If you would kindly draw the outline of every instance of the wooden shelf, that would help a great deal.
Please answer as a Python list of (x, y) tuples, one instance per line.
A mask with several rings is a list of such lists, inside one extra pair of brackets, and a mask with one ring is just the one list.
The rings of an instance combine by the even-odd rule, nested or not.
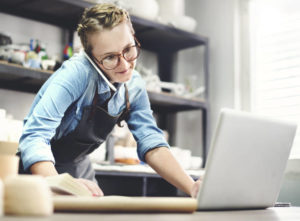
[(54, 0), (56, 1), (40, 0), (29, 1), (19, 0), (1, 0), (0, 5), (0, 11), (6, 13), (46, 23), (61, 27), (62, 28), (75, 30), (78, 22), (82, 13), (84, 8), (90, 6), (92, 4), (84, 1), (74, 0), (69, 1), (67, 0)]
[(39, 90), (41, 86), (50, 76), (52, 72), (36, 69), (30, 68), (26, 68), (20, 65), (8, 63), (3, 61), (0, 61), (0, 88), (26, 92), (35, 93)]
[(134, 16), (131, 16), (131, 18), (137, 37), (140, 41), (143, 48), (150, 51), (161, 53), (165, 53), (166, 51), (171, 52), (175, 52), (184, 49), (188, 48), (207, 44), (208, 40), (206, 37), (200, 36), (193, 33), (182, 30), (166, 25)]
[[(8, 63), (9, 62), (0, 61), (0, 88), (9, 89), (13, 90), (33, 93), (37, 93), (40, 88), (45, 81), (51, 76), (52, 72), (36, 69), (30, 68), (26, 68), (20, 65)], [(194, 99), (189, 99), (182, 97), (175, 96), (167, 93), (158, 93), (149, 91), (148, 93), (153, 110), (157, 112), (160, 111), (176, 112), (180, 111), (202, 109), (206, 108), (206, 102)]]
[[(92, 4), (84, 1), (74, 0), (57, 0), (53, 1), (37, 0), (32, 1), (16, 0), (0, 0), (0, 12), (11, 14), (39, 21), (55, 25), (70, 30), (76, 30), (76, 27), (84, 8), (92, 6)], [(207, 44), (208, 39), (205, 37), (169, 26), (135, 16), (131, 16), (132, 21), (137, 37), (141, 43), (143, 48), (147, 50), (159, 53), (162, 52), (174, 52), (183, 49)]]
[[(114, 176), (114, 175), (118, 176), (139, 177), (160, 178), (162, 177), (156, 173), (152, 168), (147, 166), (148, 167), (139, 164), (137, 165), (127, 165), (119, 164), (110, 165), (112, 164), (106, 165), (100, 165), (102, 164), (93, 163), (93, 168), (95, 169), (96, 175), (110, 175)], [(186, 170), (187, 174), (188, 174), (195, 180), (204, 175), (204, 170), (200, 169), (196, 170)]]
[[(95, 167), (96, 178), (101, 184), (102, 189), (106, 195), (123, 195), (128, 196), (132, 195), (151, 196), (178, 196), (179, 192), (176, 188), (165, 181), (161, 176), (154, 172), (152, 173), (146, 170), (148, 172), (142, 172), (142, 170), (139, 172), (136, 171), (134, 172), (126, 170), (126, 166), (119, 166), (118, 170), (118, 171), (113, 170), (118, 166), (113, 166), (111, 165), (107, 167), (114, 167), (114, 169), (110, 170), (104, 166), (101, 166), (97, 164), (93, 164), (94, 169)], [(196, 181), (201, 175), (202, 177), (203, 171), (186, 171)], [(122, 183), (122, 187), (121, 189), (119, 183)], [(140, 165), (136, 165), (137, 168), (140, 168)]]
[(150, 91), (148, 91), (148, 95), (151, 102), (152, 109), (156, 112), (163, 112), (168, 113), (182, 111), (193, 110), (206, 109), (207, 105), (205, 101), (198, 99), (190, 99), (183, 97), (163, 92), (159, 93)]

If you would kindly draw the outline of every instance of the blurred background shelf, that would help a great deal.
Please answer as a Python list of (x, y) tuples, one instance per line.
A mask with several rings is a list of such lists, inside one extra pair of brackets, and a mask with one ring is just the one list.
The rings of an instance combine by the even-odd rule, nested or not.
[(20, 65), (9, 63), (4, 61), (0, 61), (0, 88), (13, 90), (25, 92), (36, 93), (44, 82), (50, 77), (52, 72), (49, 71), (45, 71), (37, 69), (30, 68), (26, 68)]
[[(163, 179), (154, 171), (150, 167), (143, 165), (105, 165), (93, 164), (96, 174), (102, 189), (106, 195), (116, 195), (143, 196), (187, 196), (182, 192), (180, 191)], [(187, 173), (195, 180), (199, 179), (199, 177), (204, 175), (204, 170), (188, 170)], [(120, 188), (119, 182), (122, 182), (122, 188)]]
[[(31, 19), (54, 25), (72, 31), (76, 30), (76, 27), (83, 12), (84, 8), (92, 6), (93, 4), (85, 1), (75, 0), (51, 0), (53, 1), (37, 0), (26, 1), (22, 0), (0, 0), (0, 11), (6, 13)], [(170, 26), (134, 16), (130, 16), (138, 38), (144, 48), (149, 51), (158, 52), (167, 50), (170, 51), (174, 51), (206, 44), (208, 40), (206, 37), (201, 36), (188, 32), (174, 28)]]
[(180, 111), (197, 110), (206, 108), (206, 102), (202, 100), (198, 99), (189, 99), (181, 96), (177, 96), (169, 93), (163, 92), (158, 93), (156, 92), (148, 91), (148, 95), (151, 102), (151, 105), (154, 111), (155, 112), (159, 112), (157, 111), (172, 113)]
[[(37, 93), (40, 88), (45, 81), (51, 76), (52, 73), (53, 72), (30, 68), (26, 68), (20, 65), (9, 63), (4, 61), (0, 61), (0, 88), (33, 93)], [(154, 111), (166, 111), (175, 112), (187, 110), (195, 110), (205, 108), (205, 102), (199, 100), (193, 99), (189, 99), (182, 97), (180, 97), (163, 92), (161, 93), (147, 91), (151, 102), (152, 107)]]

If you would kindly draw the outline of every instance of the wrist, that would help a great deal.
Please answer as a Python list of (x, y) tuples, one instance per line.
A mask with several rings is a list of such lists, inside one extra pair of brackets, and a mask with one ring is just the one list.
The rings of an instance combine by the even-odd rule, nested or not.
[(37, 175), (45, 176), (49, 176), (58, 175), (58, 173), (55, 168), (54, 164), (50, 161), (43, 161), (35, 163), (30, 167), (30, 169), (31, 173)]

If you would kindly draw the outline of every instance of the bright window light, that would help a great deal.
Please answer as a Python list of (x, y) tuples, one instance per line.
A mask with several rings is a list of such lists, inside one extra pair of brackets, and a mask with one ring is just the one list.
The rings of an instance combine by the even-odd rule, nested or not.
[[(251, 111), (297, 122), (300, 128), (300, 0), (252, 0), (249, 5), (250, 31), (250, 50), (251, 106)], [(298, 127), (297, 135), (292, 150), (290, 158), (300, 158), (300, 130)]]

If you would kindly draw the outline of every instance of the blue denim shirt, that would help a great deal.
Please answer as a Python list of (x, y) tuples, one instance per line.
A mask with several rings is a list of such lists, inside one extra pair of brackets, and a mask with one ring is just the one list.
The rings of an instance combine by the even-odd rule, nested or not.
[[(29, 113), (24, 120), (23, 132), (19, 144), (19, 148), (25, 171), (33, 164), (40, 161), (50, 161), (55, 162), (50, 145), (50, 140), (53, 138), (58, 139), (74, 130), (80, 121), (84, 107), (91, 104), (98, 84), (98, 100), (101, 104), (112, 94), (108, 85), (84, 56), (81, 52), (75, 55), (67, 61), (47, 80), (38, 93), (35, 98)], [(130, 116), (127, 122), (129, 128), (137, 142), (137, 149), (139, 158), (144, 161), (146, 152), (154, 148), (161, 146), (169, 146), (165, 140), (162, 132), (157, 126), (153, 116), (144, 82), (138, 72), (134, 71), (132, 77), (126, 84), (129, 92), (129, 99), (131, 106)], [(108, 103), (108, 111), (111, 115), (115, 116), (122, 112), (125, 107), (125, 89), (124, 84), (119, 84), (116, 91)]]

